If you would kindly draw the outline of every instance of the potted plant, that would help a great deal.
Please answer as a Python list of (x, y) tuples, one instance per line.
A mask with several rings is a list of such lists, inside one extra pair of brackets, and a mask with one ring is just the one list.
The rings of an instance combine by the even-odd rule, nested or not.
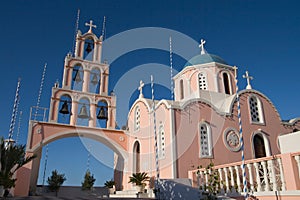
[(114, 188), (115, 184), (115, 181), (111, 180), (107, 181), (106, 181), (104, 185), (105, 185), (105, 188), (106, 186), (109, 190), (109, 194), (114, 194), (115, 190), (115, 186)]
[(142, 193), (143, 192), (146, 185), (146, 181), (149, 181), (150, 177), (146, 174), (148, 173), (142, 172), (143, 173), (138, 172), (140, 173), (133, 173), (132, 176), (129, 177), (129, 183), (132, 183), (136, 185), (138, 189), (138, 192)]

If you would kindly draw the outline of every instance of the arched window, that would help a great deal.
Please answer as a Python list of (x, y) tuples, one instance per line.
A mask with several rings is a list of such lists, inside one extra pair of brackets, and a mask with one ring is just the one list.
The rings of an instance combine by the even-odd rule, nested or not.
[(182, 78), (180, 81), (180, 100), (184, 98), (184, 86)]
[(157, 137), (158, 141), (158, 153), (159, 159), (161, 159), (165, 158), (165, 148), (166, 146), (165, 141), (165, 136), (164, 127), (161, 123), (159, 127), (158, 138)]
[(96, 68), (95, 68), (91, 70), (90, 75), (89, 91), (91, 93), (99, 94), (100, 86), (100, 70)]
[(199, 88), (201, 90), (207, 90), (207, 79), (206, 74), (205, 74), (202, 72), (198, 74), (198, 78)]
[(140, 130), (140, 108), (138, 105), (135, 109), (134, 118), (134, 130), (136, 131)]
[(76, 65), (73, 67), (72, 80), (71, 89), (73, 90), (82, 91), (83, 81), (83, 76), (84, 72), (82, 66), (78, 65)]
[(227, 72), (223, 72), (223, 80), (224, 90), (225, 94), (231, 94), (231, 86), (230, 77), (228, 73)]
[(212, 155), (212, 148), (211, 143), (212, 145), (211, 136), (211, 131), (209, 125), (206, 123), (200, 123), (199, 126), (199, 145), (200, 153), (199, 151), (200, 157), (200, 158), (211, 157)]
[(89, 38), (85, 40), (84, 45), (84, 52), (83, 59), (86, 60), (93, 61), (94, 47), (94, 40), (91, 38)]
[(262, 123), (264, 122), (262, 109), (262, 105), (260, 101), (256, 96), (252, 95), (249, 98), (249, 107), (250, 111), (251, 121), (255, 123)]

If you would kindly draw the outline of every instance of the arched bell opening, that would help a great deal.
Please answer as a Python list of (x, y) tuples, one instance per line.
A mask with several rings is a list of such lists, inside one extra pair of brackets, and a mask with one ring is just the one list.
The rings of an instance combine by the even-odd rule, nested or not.
[(95, 44), (94, 46), (94, 40), (91, 38), (87, 38), (86, 40), (85, 38), (84, 46), (84, 50), (83, 59), (86, 60), (93, 61), (94, 48)]
[(76, 65), (73, 67), (72, 80), (71, 89), (73, 90), (82, 91), (83, 83), (83, 77), (84, 73), (83, 69), (81, 65)]
[(90, 115), (90, 103), (88, 99), (86, 98), (81, 98), (78, 103), (77, 118), (76, 125), (84, 126), (88, 126), (89, 125)]
[(70, 96), (68, 95), (64, 95), (60, 97), (58, 109), (58, 117), (57, 122), (60, 123), (66, 124), (70, 124), (70, 117), (72, 113), (71, 114), (72, 106), (72, 100)]
[(99, 94), (100, 88), (100, 70), (96, 68), (95, 68), (91, 70), (90, 75), (89, 91), (91, 93)]
[(106, 101), (104, 100), (102, 100), (98, 102), (97, 107), (97, 111), (96, 109), (97, 113), (96, 117), (97, 119), (97, 127), (103, 128), (107, 128), (108, 112), (108, 105)]

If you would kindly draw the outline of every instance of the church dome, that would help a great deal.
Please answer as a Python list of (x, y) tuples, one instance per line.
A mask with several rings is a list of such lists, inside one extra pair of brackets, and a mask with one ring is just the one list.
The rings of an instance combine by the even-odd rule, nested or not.
[(225, 61), (220, 57), (216, 55), (207, 53), (203, 53), (205, 54), (202, 54), (195, 56), (188, 61), (185, 65), (185, 67), (188, 66), (202, 64), (213, 62), (222, 63), (220, 64), (225, 64), (227, 65), (226, 61)]

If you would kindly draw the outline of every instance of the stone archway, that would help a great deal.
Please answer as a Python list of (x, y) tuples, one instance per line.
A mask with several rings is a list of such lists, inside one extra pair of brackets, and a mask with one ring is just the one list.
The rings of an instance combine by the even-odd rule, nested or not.
[[(122, 172), (124, 169), (124, 164), (128, 159), (128, 155), (127, 151), (128, 141), (127, 135), (122, 131), (118, 130), (101, 129), (97, 128), (85, 127), (80, 127), (54, 123), (44, 122), (40, 122), (30, 121), (29, 127), (27, 144), (26, 151), (26, 155), (32, 155), (34, 154), (38, 156), (32, 161), (19, 170), (16, 175), (17, 179), (16, 185), (14, 193), (17, 196), (26, 196), (30, 193), (35, 193), (38, 176), (41, 157), (42, 151), (42, 147), (47, 144), (60, 139), (71, 137), (84, 137), (92, 139), (101, 143), (105, 145), (114, 151), (118, 156), (117, 162), (114, 166), (115, 174), (115, 178), (120, 179), (115, 182), (123, 183), (122, 176)], [(122, 188), (121, 183), (115, 186), (121, 188)]]

